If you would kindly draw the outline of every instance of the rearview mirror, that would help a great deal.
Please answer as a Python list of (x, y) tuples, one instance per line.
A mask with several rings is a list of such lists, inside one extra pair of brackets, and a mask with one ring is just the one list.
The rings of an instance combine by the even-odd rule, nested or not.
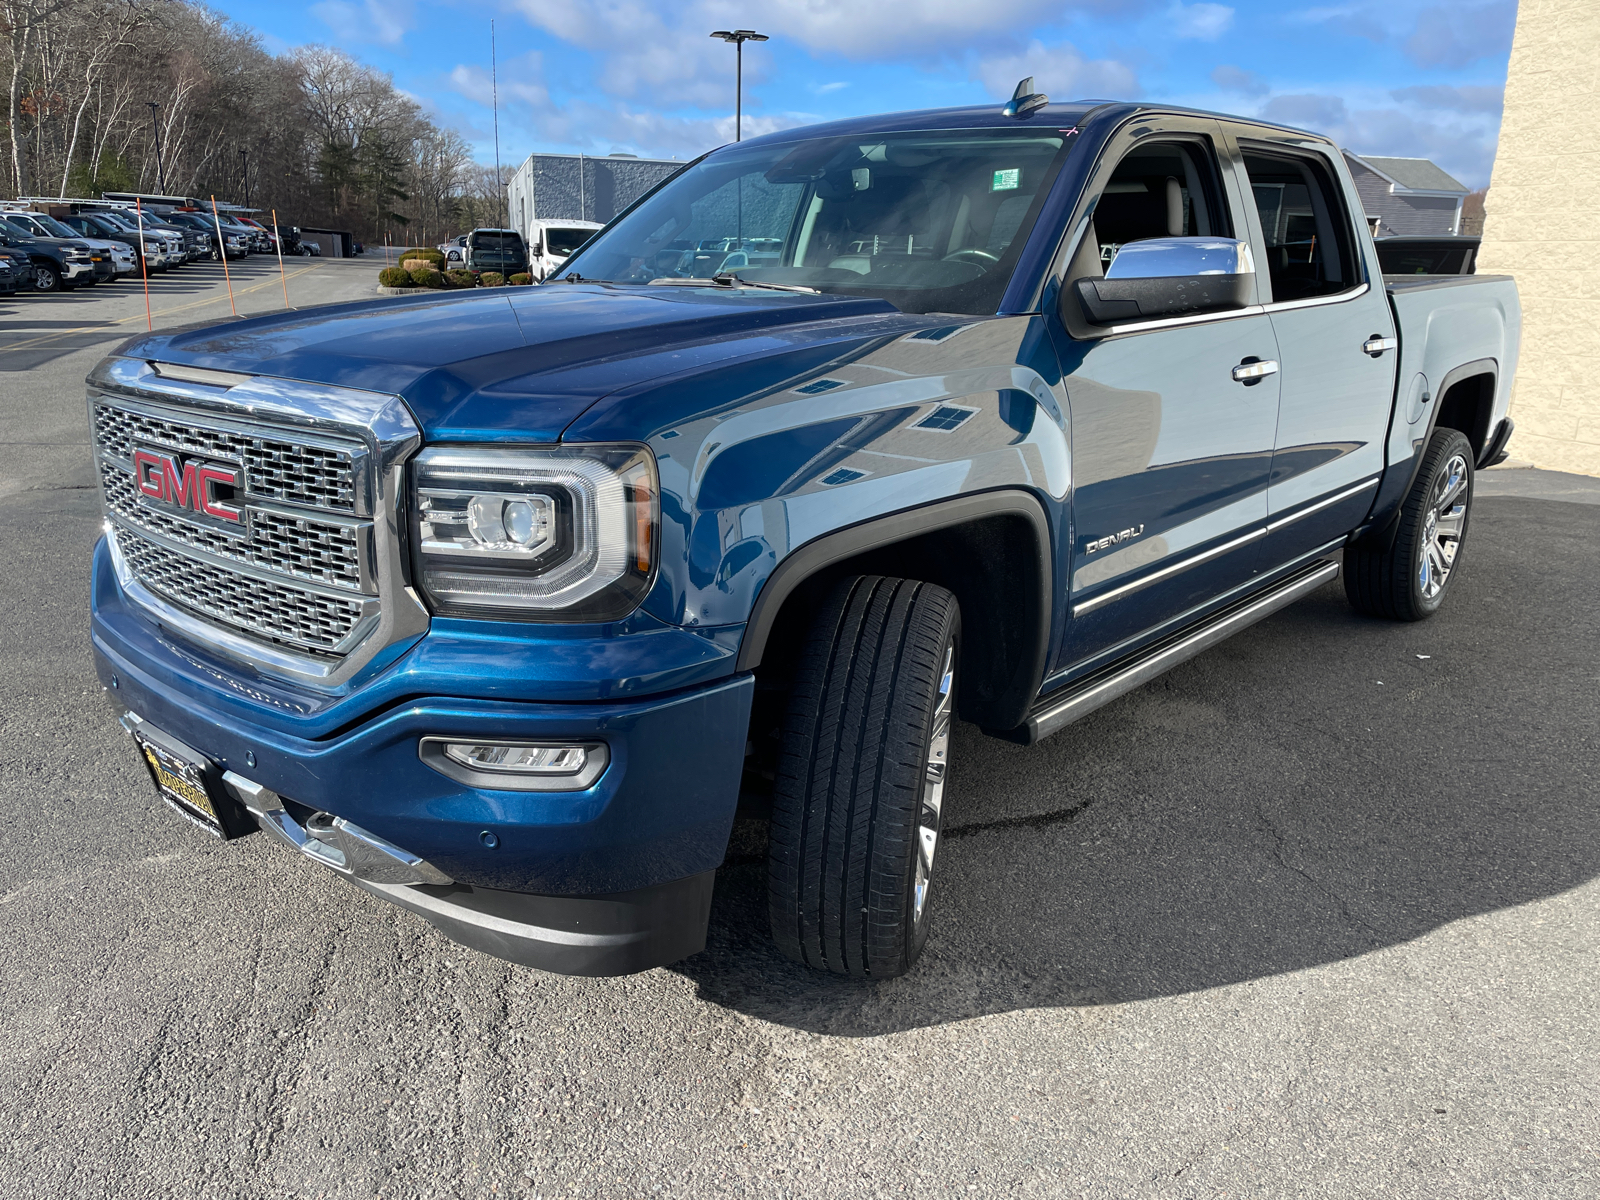
[(1073, 284), (1089, 320), (1097, 325), (1238, 309), (1249, 304), (1255, 267), (1247, 243), (1234, 239), (1207, 237), (1165, 237), (1140, 240), (1122, 245), (1102, 279), (1082, 278)]

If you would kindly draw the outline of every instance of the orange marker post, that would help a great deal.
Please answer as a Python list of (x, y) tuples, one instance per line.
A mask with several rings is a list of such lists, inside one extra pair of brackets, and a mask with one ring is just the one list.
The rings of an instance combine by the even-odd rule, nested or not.
[(148, 271), (145, 239), (143, 234), (142, 219), (142, 202), (136, 199), (136, 214), (140, 244), (139, 249), (145, 301), (147, 316), (147, 331), (153, 331), (153, 323), (150, 306), (148, 286)]
[(272, 211), (273, 226), (275, 247), (280, 267), (280, 274), (282, 281), (285, 308), (290, 307), (287, 294), (286, 277), (281, 250), (281, 237), (274, 207)]
[(217, 234), (219, 255), (223, 263), (231, 307), (233, 315), (237, 316), (237, 309), (231, 289), (231, 276), (227, 264), (226, 245), (220, 225), (220, 219), (214, 195), (210, 198), (213, 205), (214, 224)]

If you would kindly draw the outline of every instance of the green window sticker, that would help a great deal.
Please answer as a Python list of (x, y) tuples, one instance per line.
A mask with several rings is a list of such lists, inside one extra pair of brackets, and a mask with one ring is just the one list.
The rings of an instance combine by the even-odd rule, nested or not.
[(994, 170), (991, 191), (995, 192), (1007, 190), (1016, 190), (1020, 184), (1020, 168)]

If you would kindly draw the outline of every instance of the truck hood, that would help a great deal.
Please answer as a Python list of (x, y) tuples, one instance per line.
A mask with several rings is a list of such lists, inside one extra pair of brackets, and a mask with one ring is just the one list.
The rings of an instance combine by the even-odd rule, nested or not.
[[(804, 326), (846, 318), (873, 318), (899, 311), (884, 301), (763, 290), (557, 284), (364, 301), (222, 322), (135, 338), (116, 352), (124, 356), (388, 393), (402, 396), (432, 441), (552, 441), (590, 405), (616, 388), (753, 353), (777, 335), (787, 346), (807, 339)], [(830, 332), (818, 329), (815, 338), (826, 341)]]

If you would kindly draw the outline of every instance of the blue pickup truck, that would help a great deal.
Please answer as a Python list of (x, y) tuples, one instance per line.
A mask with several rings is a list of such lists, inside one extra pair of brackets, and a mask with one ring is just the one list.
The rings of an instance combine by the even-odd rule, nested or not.
[(1024, 82), (1011, 104), (895, 114), (785, 131), (707, 153), (627, 209), (539, 287), (355, 302), (139, 337), (100, 363), (88, 379), (89, 422), (104, 497), (105, 535), (93, 552), (92, 637), (99, 678), (167, 804), (214, 837), (260, 831), (482, 952), (553, 971), (596, 975), (635, 972), (697, 953), (737, 812), (769, 821), (769, 923), (785, 953), (822, 970), (882, 979), (908, 970), (927, 940), (952, 723), (957, 715), (999, 738), (1034, 742), (1339, 576), (1359, 612), (1409, 622), (1434, 613), (1462, 569), (1476, 470), (1503, 458), (1521, 315), (1513, 282), (1491, 275), (1384, 278), (1339, 150), (1320, 136), (1234, 117), (1131, 103), (1050, 103)]

